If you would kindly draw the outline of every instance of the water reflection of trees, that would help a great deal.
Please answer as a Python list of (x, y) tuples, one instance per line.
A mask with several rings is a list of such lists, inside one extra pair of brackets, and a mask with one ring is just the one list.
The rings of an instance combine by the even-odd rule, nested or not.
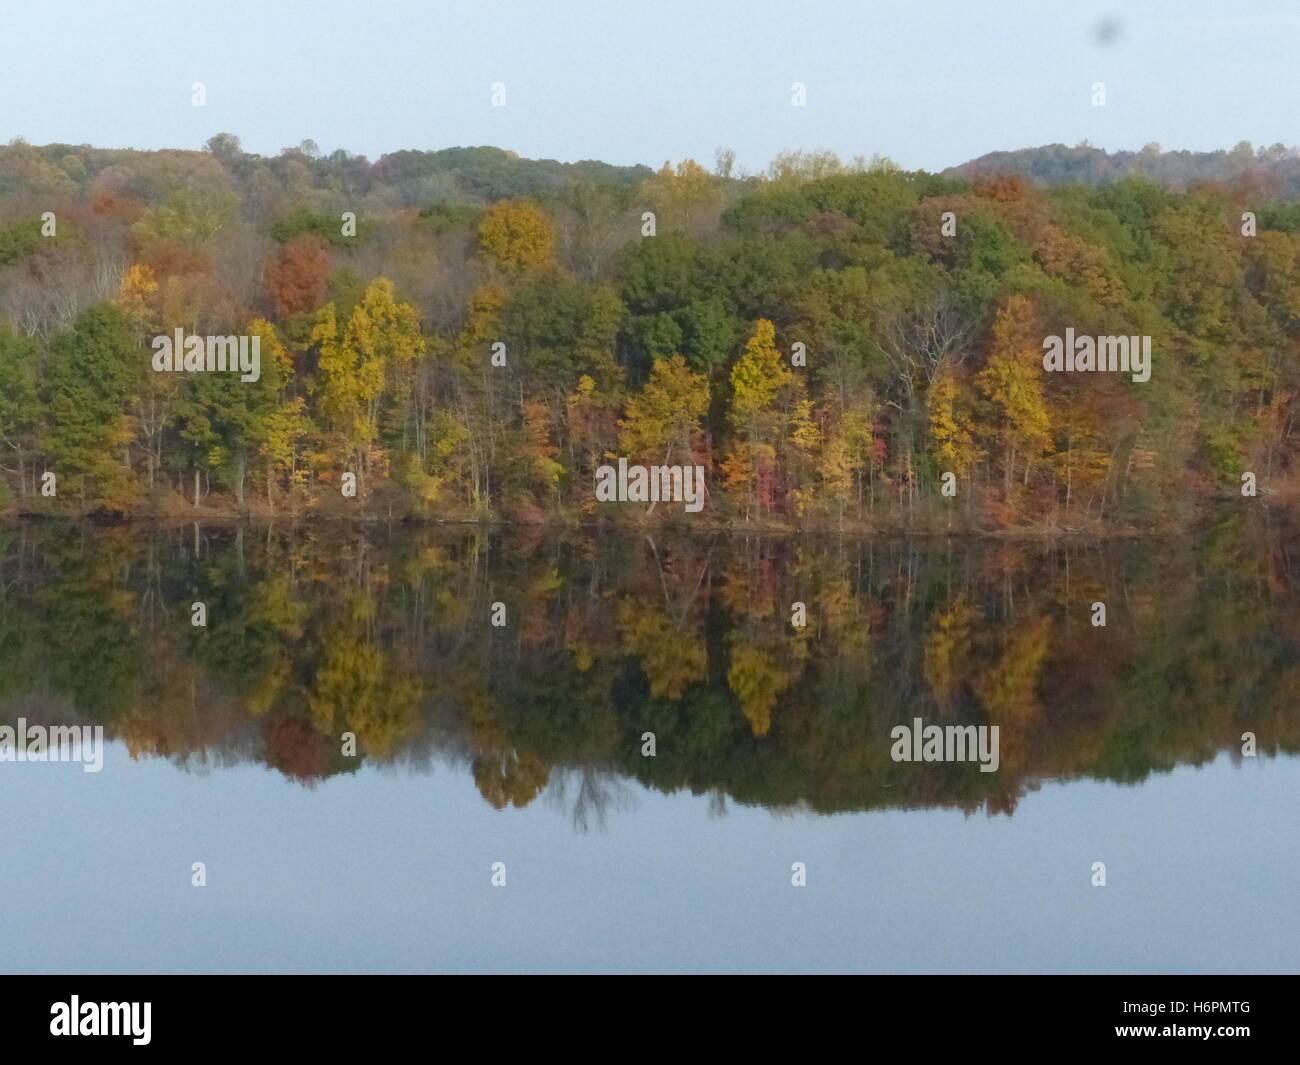
[[(1242, 731), (1256, 732), (1262, 754), (1300, 749), (1300, 674), (1295, 576), (1288, 537), (1227, 522), (1186, 541), (1104, 545), (671, 537), (559, 537), (328, 529), (136, 529), (39, 526), (0, 531), (0, 710), (6, 719), (100, 721), (137, 756), (163, 756), (195, 771), (256, 759), (305, 784), (370, 764), (423, 768), (442, 758), (467, 768), (485, 800), (498, 809), (527, 806), (543, 794), (568, 809), (577, 828), (594, 827), (631, 800), (630, 782), (768, 807), (825, 811), (936, 805), (1007, 812), (1043, 779), (1089, 776), (1126, 783), (1239, 748)], [(933, 722), (999, 725), (1002, 768), (892, 762), (888, 730), (917, 716)], [(207, 629), (190, 625), (190, 603), (207, 604)], [(1092, 601), (1107, 602), (1107, 626), (1090, 625)], [(806, 603), (807, 626), (791, 625), (792, 603)], [(489, 624), (494, 602), (506, 604), (507, 626)], [(343, 733), (356, 733), (357, 758), (342, 753)], [(642, 756), (644, 733), (655, 733), (656, 756)]]

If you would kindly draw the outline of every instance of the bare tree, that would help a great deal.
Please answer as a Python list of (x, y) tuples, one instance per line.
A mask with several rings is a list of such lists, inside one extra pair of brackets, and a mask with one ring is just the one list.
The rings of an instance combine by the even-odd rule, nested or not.
[(912, 460), (918, 428), (923, 412), (922, 396), (948, 367), (960, 366), (968, 357), (976, 323), (973, 315), (961, 305), (949, 287), (940, 285), (918, 301), (892, 301), (877, 316), (876, 346), (891, 366), (896, 387), (894, 397), (886, 399), (886, 403), (898, 410), (898, 442), (903, 458), (910, 497), (916, 493), (912, 475)]

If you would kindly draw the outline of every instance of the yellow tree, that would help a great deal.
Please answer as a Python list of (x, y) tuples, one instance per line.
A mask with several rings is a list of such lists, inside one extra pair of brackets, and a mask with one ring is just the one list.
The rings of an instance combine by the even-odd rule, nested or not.
[(332, 301), (316, 312), (309, 344), (318, 351), (321, 382), (309, 386), (320, 393), (317, 406), (324, 427), (335, 439), (339, 448), (348, 452), (350, 462), (357, 438), (373, 438), (373, 428), (362, 424), (363, 403), (369, 383), (362, 383), (342, 345), (336, 306)]
[(490, 504), (493, 490), (492, 468), (501, 434), (500, 425), (508, 405), (500, 372), (494, 371), (490, 360), (494, 345), (503, 339), (501, 317), (510, 297), (506, 288), (496, 280), (476, 286), (469, 296), (465, 324), (451, 348), (454, 422), (447, 427), (459, 450), (466, 481), (467, 499), (471, 506)]
[(513, 201), (500, 201), (487, 208), (480, 223), (478, 235), (480, 247), (496, 265), (509, 272), (525, 272), (537, 269), (551, 263), (555, 241), (552, 223), (537, 206), (526, 200)]
[(946, 369), (937, 376), (929, 389), (928, 402), (931, 434), (935, 456), (942, 471), (950, 471), (961, 477), (983, 456), (974, 438), (972, 411), (962, 395), (955, 373), (950, 369)]
[(155, 303), (155, 297), (159, 287), (152, 266), (142, 263), (136, 263), (129, 268), (123, 277), (117, 301), (139, 324), (142, 329), (146, 331), (156, 326), (157, 313)]
[(411, 305), (397, 302), (392, 282), (382, 278), (371, 282), (340, 335), (335, 308), (332, 302), (319, 312), (310, 340), (318, 348), (321, 383), (320, 409), (328, 426), (339, 436), (351, 459), (362, 470), (369, 471), (371, 450), (379, 434), (382, 404), (387, 396), (401, 416), (408, 396), (412, 362), (426, 353), (417, 313)]
[(642, 193), (659, 216), (659, 221), (666, 231), (681, 229), (697, 229), (720, 209), (722, 201), (721, 187), (718, 180), (692, 158), (679, 163), (675, 168), (668, 162), (642, 186)]
[(842, 526), (846, 500), (850, 497), (854, 479), (854, 465), (848, 441), (840, 426), (836, 426), (825, 438), (818, 462), (818, 474), (825, 496), (836, 508)]
[(785, 416), (776, 404), (780, 393), (792, 383), (793, 376), (775, 345), (775, 331), (772, 321), (759, 319), (741, 357), (737, 361), (731, 373), (732, 395), (729, 423), (735, 435), (732, 449), (722, 466), (729, 485), (735, 490), (749, 489), (747, 505), (751, 502), (761, 508), (762, 477), (775, 466)]
[(862, 500), (863, 473), (869, 466), (874, 436), (868, 398), (851, 407), (834, 402), (826, 413), (826, 425), (817, 462), (817, 472), (825, 499), (835, 508), (842, 524), (846, 506), (854, 497), (856, 488), (857, 506), (860, 513)]
[(802, 517), (808, 510), (811, 498), (812, 471), (817, 468), (817, 460), (823, 444), (823, 434), (814, 415), (812, 402), (804, 393), (803, 381), (796, 379), (794, 383), (795, 396), (789, 421), (788, 442), (790, 446), (787, 466), (793, 486), (790, 490), (789, 497), (795, 513)]
[(278, 476), (283, 475), (291, 492), (298, 479), (297, 461), (299, 444), (306, 431), (303, 398), (292, 394), (293, 363), (271, 322), (258, 318), (248, 325), (250, 336), (259, 336), (264, 387), (275, 390), (273, 403), (263, 404), (261, 423), (257, 428), (256, 440), (263, 467), (268, 504), (274, 506), (273, 487)]
[(998, 438), (1003, 450), (1005, 484), (1009, 494), (1019, 454), (1025, 457), (1024, 480), (1027, 484), (1034, 461), (1042, 457), (1051, 447), (1050, 420), (1043, 387), (1042, 338), (1037, 332), (1033, 307), (1025, 296), (1016, 293), (1005, 302), (994, 319), (992, 350), (986, 366), (976, 379), (981, 393), (992, 403), (1000, 419)]
[(680, 353), (669, 358), (656, 360), (644, 389), (627, 402), (625, 418), (619, 422), (621, 448), (629, 459), (646, 459), (656, 463), (667, 463), (675, 457), (684, 464), (693, 460), (695, 438), (708, 407), (709, 395), (707, 375), (691, 370)]

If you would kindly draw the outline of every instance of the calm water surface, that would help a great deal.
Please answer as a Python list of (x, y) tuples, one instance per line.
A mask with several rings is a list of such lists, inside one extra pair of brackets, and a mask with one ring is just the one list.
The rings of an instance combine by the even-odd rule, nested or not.
[[(0, 762), (0, 891), (12, 915), (0, 948), (6, 972), (850, 971), (879, 972), (1294, 972), (1300, 965), (1300, 620), (1295, 542), (1275, 532), (1220, 526), (1177, 542), (1087, 545), (642, 536), (572, 537), (425, 530), (48, 528), (0, 529), (0, 723), (103, 724), (109, 742), (101, 773), (70, 764)], [(889, 730), (919, 717), (927, 723), (999, 726), (1000, 765), (895, 762)], [(193, 862), (206, 863), (207, 887), (191, 886)], [(1241, 757), (1243, 732), (1256, 735), (1257, 757)], [(207, 606), (207, 627), (190, 624), (194, 601)], [(793, 603), (806, 604), (807, 626), (790, 625)], [(1106, 627), (1090, 624), (1095, 601), (1107, 604)], [(492, 887), (492, 863), (505, 862), (506, 887)], [(805, 863), (807, 887), (791, 886), (793, 863)], [(1091, 886), (1096, 861), (1106, 863), (1106, 887)]]

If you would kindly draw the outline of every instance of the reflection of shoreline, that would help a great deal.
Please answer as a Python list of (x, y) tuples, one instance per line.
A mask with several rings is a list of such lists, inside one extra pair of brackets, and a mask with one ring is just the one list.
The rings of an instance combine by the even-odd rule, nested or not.
[[(1007, 812), (1045, 779), (1127, 782), (1240, 750), (1243, 732), (1256, 733), (1260, 756), (1300, 751), (1295, 595), (1283, 543), (1258, 542), (1229, 525), (1194, 540), (1079, 545), (983, 539), (976, 543), (743, 537), (559, 538), (519, 527), (490, 536), (484, 530), (313, 527), (86, 527), (56, 523), (0, 530), (0, 722), (44, 703), (50, 723), (94, 721), (133, 753), (213, 765), (264, 764), (306, 784), (365, 765), (444, 759), (467, 764), (482, 795), (493, 807), (526, 806), (564, 775), (719, 795), (744, 804), (822, 812), (915, 807)], [(917, 715), (941, 725), (998, 726), (1002, 763), (990, 774), (971, 764), (899, 764), (890, 759), (890, 728)], [(1111, 604), (1105, 628), (1088, 623), (1092, 602)], [(190, 626), (190, 603), (206, 603), (208, 627)], [(806, 604), (807, 625), (790, 623), (795, 602)], [(490, 624), (495, 603), (504, 604), (506, 625)], [(342, 750), (348, 732), (356, 735), (356, 756)], [(643, 754), (645, 734), (654, 733), (656, 752)]]
[[(651, 514), (630, 507), (624, 516), (612, 511), (596, 523), (581, 515), (538, 518), (428, 518), (415, 515), (395, 516), (360, 504), (347, 510), (308, 508), (293, 512), (261, 506), (225, 507), (205, 505), (196, 512), (187, 505), (161, 509), (141, 508), (128, 513), (61, 507), (47, 512), (0, 508), (0, 531), (50, 523), (150, 529), (191, 527), (194, 523), (221, 528), (306, 528), (317, 525), (357, 530), (392, 525), (432, 531), (458, 528), (498, 534), (519, 530), (557, 535), (643, 534), (647, 531), (685, 536), (758, 535), (775, 537), (801, 535), (853, 539), (876, 535), (934, 542), (956, 537), (979, 540), (1108, 542), (1130, 540), (1152, 541), (1172, 535), (1193, 535), (1202, 522), (1231, 517), (1235, 509), (1231, 503), (1208, 501), (1197, 513), (1138, 526), (1109, 522), (1063, 525), (1051, 520), (1002, 526), (970, 524), (943, 514), (941, 520), (920, 520), (906, 513), (880, 515), (868, 522), (812, 520), (797, 523), (724, 520), (706, 514), (689, 516), (668, 511)], [(1289, 500), (1262, 501), (1259, 510), (1273, 509), (1285, 520), (1296, 511)]]

